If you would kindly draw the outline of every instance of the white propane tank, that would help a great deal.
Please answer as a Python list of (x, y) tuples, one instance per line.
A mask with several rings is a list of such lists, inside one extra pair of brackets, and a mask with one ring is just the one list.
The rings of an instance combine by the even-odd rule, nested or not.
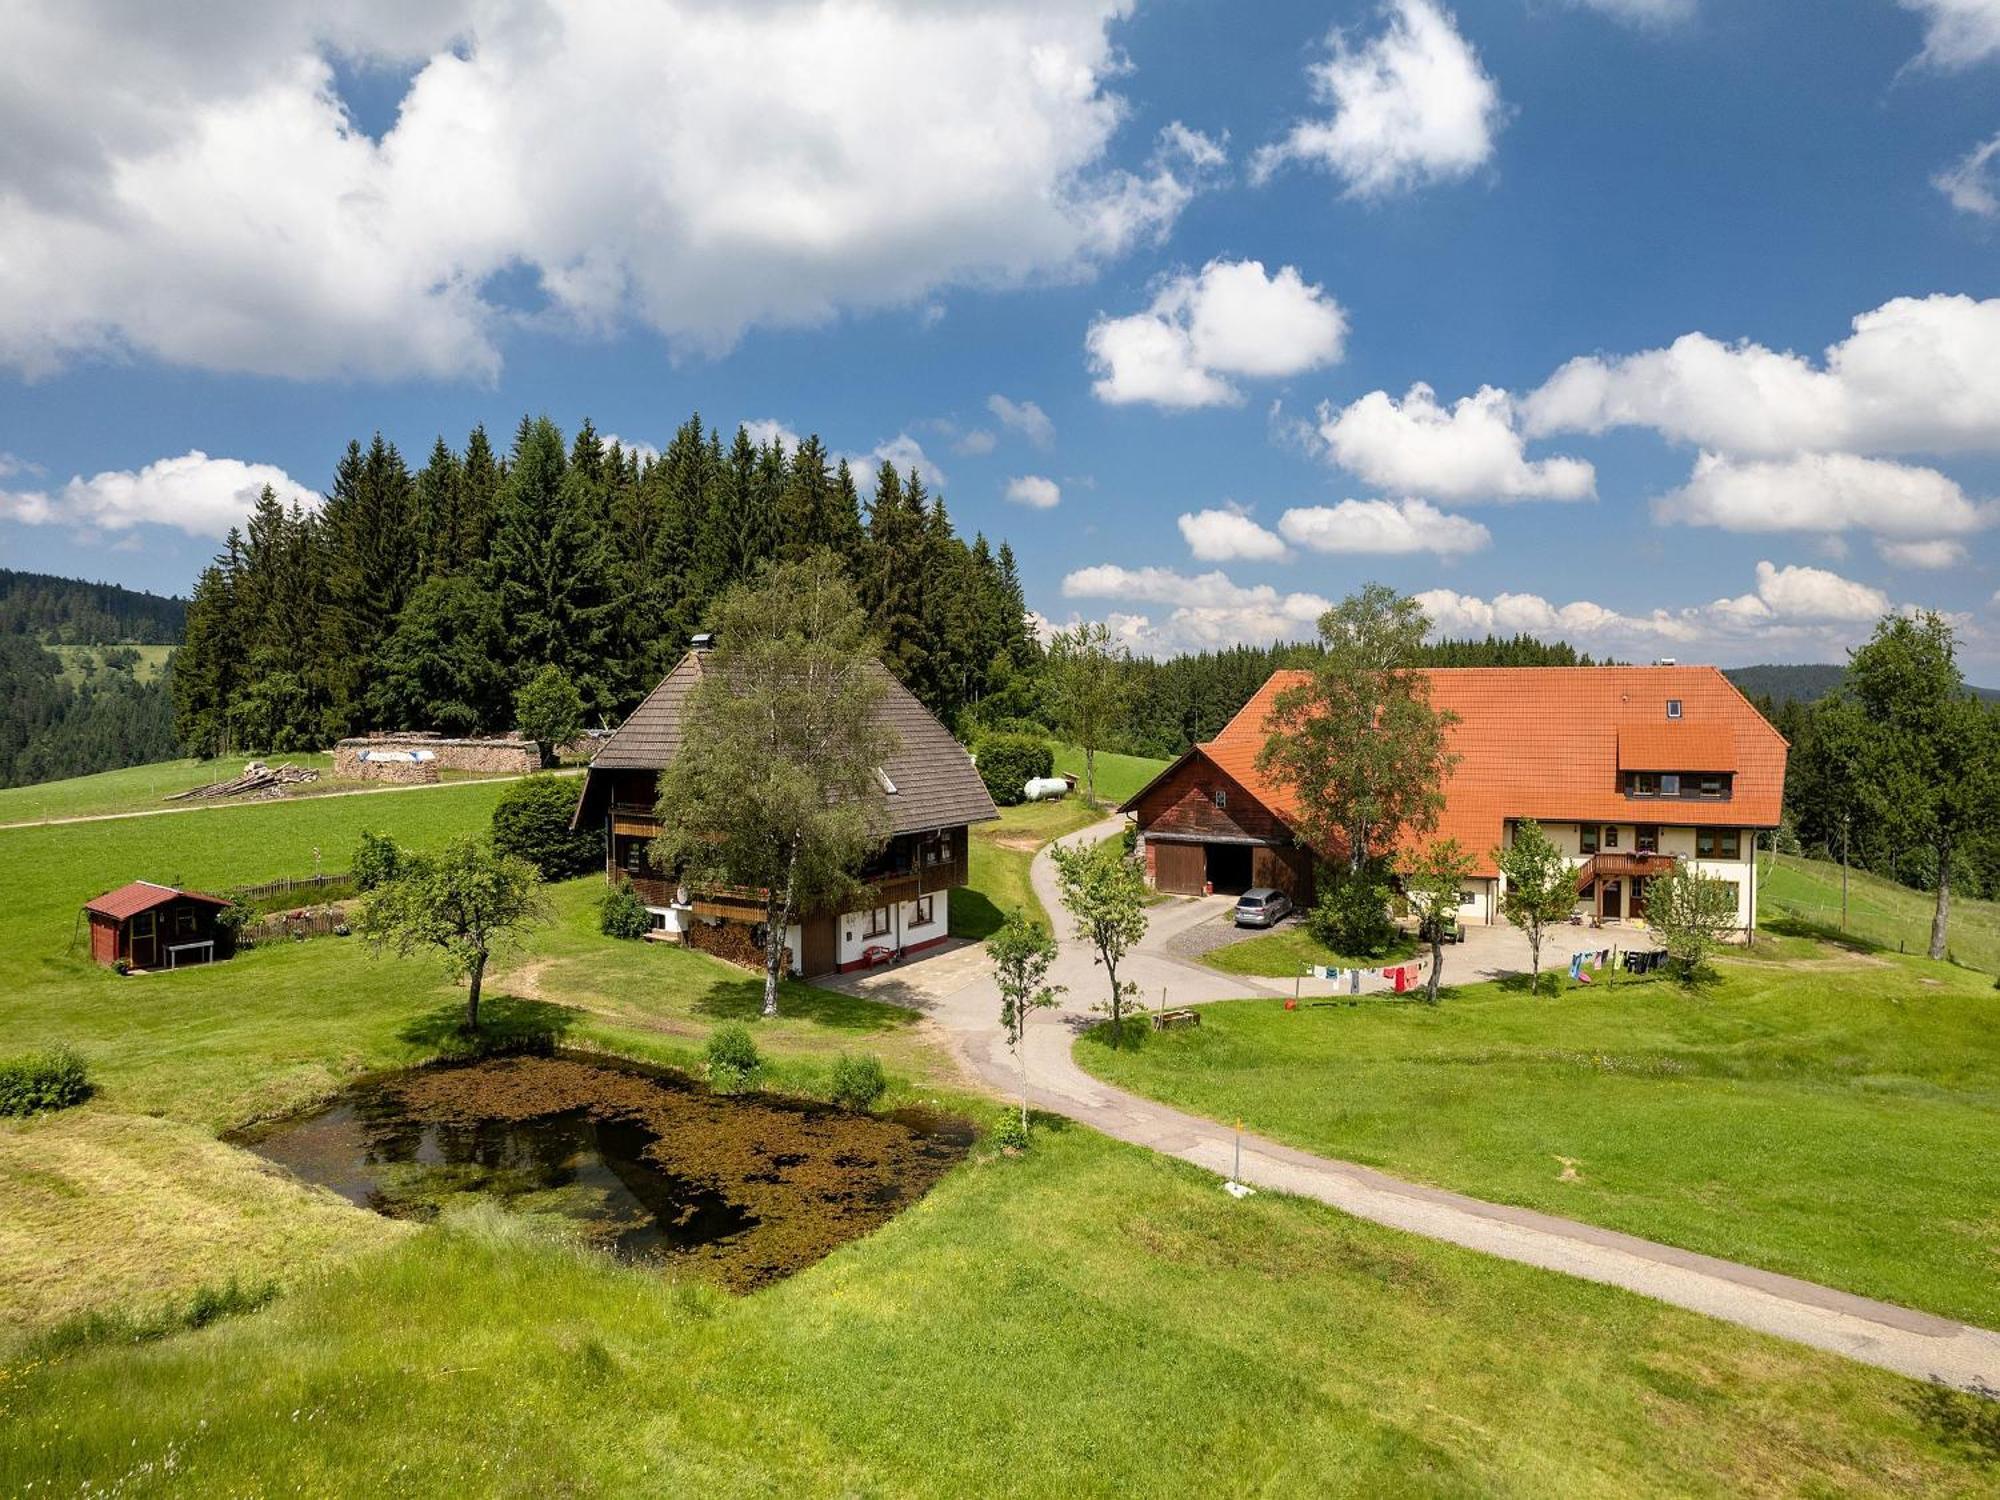
[(1025, 783), (1024, 792), (1026, 800), (1033, 802), (1058, 799), (1066, 795), (1070, 789), (1069, 783), (1063, 777), (1040, 777), (1030, 779)]

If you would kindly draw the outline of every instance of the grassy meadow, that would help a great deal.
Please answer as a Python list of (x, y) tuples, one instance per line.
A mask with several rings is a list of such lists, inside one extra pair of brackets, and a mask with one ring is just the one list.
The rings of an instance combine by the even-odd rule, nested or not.
[(1203, 962), (1223, 972), (1245, 976), (1292, 978), (1310, 966), (1373, 967), (1396, 963), (1416, 954), (1418, 946), (1413, 936), (1399, 933), (1387, 954), (1363, 960), (1337, 954), (1314, 939), (1301, 922), (1292, 921), (1270, 931), (1213, 949), (1203, 955)]
[(1204, 1008), (1202, 1025), (1114, 1052), (1094, 1037), (1078, 1045), (1078, 1059), (1098, 1076), (1213, 1118), (1244, 1118), (1251, 1128), (1299, 1146), (1476, 1195), (1561, 1214), (1992, 1327), (2000, 1327), (2000, 997), (1989, 978), (1922, 961), (1846, 958), (1795, 966), (1727, 961), (1720, 983), (1691, 994), (1664, 980), (1607, 984), (1537, 1000), (1514, 981), (1449, 990), (1441, 1007), (1379, 1002), (1285, 1012), (1278, 1001), (1240, 1001)]
[[(1095, 756), (1098, 800), (1115, 806), (1141, 789), (1169, 764), (1165, 759), (1101, 752)], [(1058, 743), (1055, 748), (1055, 769), (1058, 773), (1078, 776), (1081, 793), (1085, 767), (1083, 752), (1075, 746)]]
[[(1992, 1474), (1964, 1439), (1967, 1399), (1608, 1289), (1398, 1234), (1280, 1194), (1233, 1202), (1208, 1175), (1051, 1119), (1022, 1158), (980, 1150), (911, 1211), (792, 1279), (745, 1297), (613, 1262), (493, 1210), (422, 1226), (392, 1222), (306, 1187), (219, 1138), (228, 1129), (320, 1099), (359, 1074), (452, 1051), (463, 999), (428, 962), (374, 957), (356, 939), (270, 944), (218, 965), (123, 981), (66, 949), (78, 901), (133, 874), (214, 886), (310, 871), (313, 846), (338, 864), (364, 826), (419, 847), (483, 827), (500, 787), (485, 784), (397, 796), (274, 803), (206, 814), (0, 831), (12, 900), (0, 908), (10, 982), (0, 988), (0, 1052), (67, 1040), (90, 1058), (98, 1093), (83, 1107), (0, 1127), (0, 1491), (261, 1493), (275, 1481), (312, 1493), (1115, 1494), (1138, 1492), (1467, 1495), (1983, 1494)], [(912, 1012), (790, 984), (777, 1022), (756, 1021), (757, 980), (693, 952), (599, 936), (595, 878), (552, 888), (553, 919), (493, 973), (485, 1009), (494, 1028), (684, 1066), (722, 1021), (750, 1022), (779, 1088), (817, 1094), (841, 1051), (881, 1054), (892, 1078), (891, 1104), (925, 1098), (987, 1118), (930, 1024)], [(1024, 845), (1088, 813), (1058, 804), (1015, 814), (1011, 835)]]
[[(1841, 869), (1838, 863), (1783, 856), (1774, 861), (1760, 855), (1758, 902), (1761, 921), (1779, 934), (1806, 933), (1833, 939), (1841, 937)], [(1935, 896), (1857, 870), (1849, 870), (1847, 942), (1914, 954), (1927, 953)], [(2000, 903), (1978, 900), (1954, 892), (1949, 927), (1949, 953), (1959, 963), (1990, 973), (2000, 973)]]

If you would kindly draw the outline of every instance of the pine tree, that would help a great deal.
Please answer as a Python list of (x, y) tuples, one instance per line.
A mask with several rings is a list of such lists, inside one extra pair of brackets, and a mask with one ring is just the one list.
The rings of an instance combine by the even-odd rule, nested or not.
[(324, 538), (325, 595), (319, 679), (326, 695), (325, 730), (330, 738), (368, 726), (363, 693), (373, 674), (373, 660), (418, 577), (414, 522), (415, 485), (398, 451), (377, 433), (365, 453), (352, 442), (336, 471), (334, 486), (319, 519)]
[(455, 513), (450, 528), (453, 544), (453, 572), (476, 573), (484, 569), (497, 516), (499, 490), (504, 476), (503, 467), (495, 459), (484, 425), (475, 426), (467, 440)]
[(460, 463), (441, 435), (436, 438), (429, 460), (417, 478), (413, 505), (419, 578), (444, 577), (460, 570), (459, 543), (456, 528), (464, 506), (460, 492), (464, 483)]
[(546, 664), (560, 668), (576, 685), (591, 714), (609, 713), (617, 703), (616, 685), (609, 670), (618, 605), (610, 593), (610, 556), (587, 480), (568, 473), (561, 431), (545, 417), (522, 422), (501, 496), (491, 555), (492, 576), (511, 655), (511, 680), (518, 686)]

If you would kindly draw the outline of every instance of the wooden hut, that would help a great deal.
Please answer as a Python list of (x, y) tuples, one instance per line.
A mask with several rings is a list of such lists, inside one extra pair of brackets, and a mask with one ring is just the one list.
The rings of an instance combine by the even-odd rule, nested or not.
[(94, 898), (83, 907), (89, 922), (91, 957), (107, 967), (123, 961), (135, 969), (173, 968), (227, 957), (226, 943), (218, 932), (217, 915), (232, 903), (224, 898), (145, 881), (137, 881)]

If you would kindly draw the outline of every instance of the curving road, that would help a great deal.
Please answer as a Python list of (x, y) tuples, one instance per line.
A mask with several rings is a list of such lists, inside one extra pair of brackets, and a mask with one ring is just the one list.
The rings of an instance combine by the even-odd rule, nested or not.
[[(2000, 1390), (2000, 1334), (1792, 1278), (1565, 1219), (1404, 1181), (1378, 1171), (1245, 1134), (1241, 1139), (1241, 1180), (1255, 1186), (1311, 1197), (1365, 1219), (1502, 1257), (1612, 1285), (1920, 1379)], [(1070, 1052), (1077, 1033), (1100, 1018), (1089, 1008), (1106, 990), (1103, 972), (1059, 922), (1064, 935), (1052, 979), (1069, 987), (1064, 1006), (1031, 1020), (1026, 1047), (1033, 1105), (1226, 1176), (1231, 1173), (1238, 1139), (1227, 1127), (1104, 1084), (1078, 1068)], [(1018, 1093), (1019, 1068), (997, 1025), (998, 998), (982, 948), (969, 945), (926, 961), (840, 981), (840, 987), (921, 1010), (941, 1025), (970, 1069), (1008, 1098)], [(1125, 968), (1148, 1006), (1292, 993), (1291, 984), (1226, 975), (1176, 958), (1166, 950), (1176, 934), (1219, 914), (1212, 900), (1175, 902), (1152, 908), (1148, 934)], [(1455, 951), (1446, 961), (1481, 973), (1511, 963), (1501, 934), (1485, 945)], [(1060, 913), (1053, 866), (1046, 848), (1033, 861), (1032, 882), (1048, 911)], [(1118, 831), (1123, 820), (1111, 819), (1066, 837), (1062, 844), (1094, 843)], [(1325, 992), (1330, 985), (1307, 982), (1305, 994)]]

